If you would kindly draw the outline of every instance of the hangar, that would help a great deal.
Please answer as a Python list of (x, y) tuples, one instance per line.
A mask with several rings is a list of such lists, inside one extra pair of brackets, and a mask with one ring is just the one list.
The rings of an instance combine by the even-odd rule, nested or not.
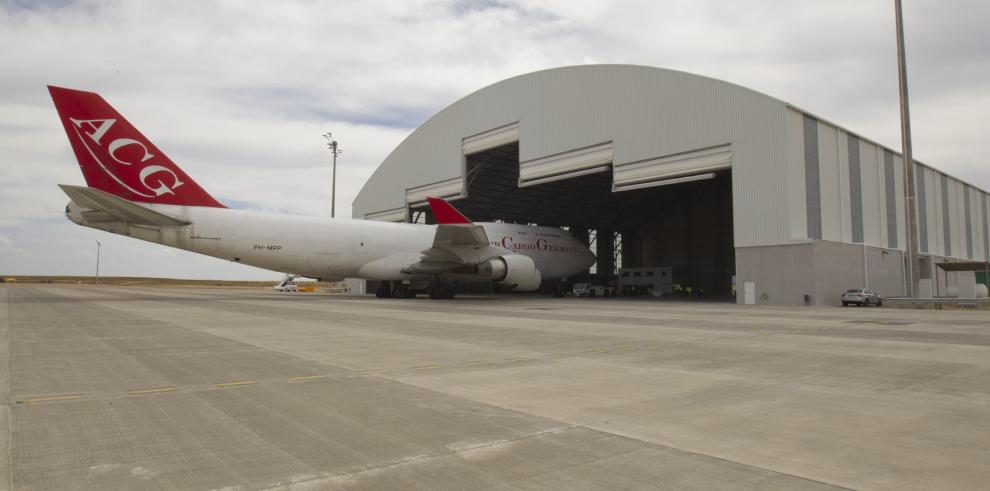
[[(733, 83), (673, 70), (632, 65), (584, 65), (545, 70), (514, 77), (479, 90), (446, 107), (411, 133), (380, 165), (352, 203), (354, 218), (396, 221), (430, 221), (426, 196), (451, 199), (471, 220), (516, 222), (565, 227), (592, 245), (599, 259), (589, 274), (604, 280), (615, 275), (618, 267), (670, 267), (676, 283), (692, 287), (693, 294), (745, 303), (835, 305), (844, 289), (867, 286), (888, 297), (906, 292), (905, 182), (900, 153), (785, 102)], [(916, 162), (921, 291), (942, 296), (958, 282), (957, 273), (935, 267), (940, 262), (989, 260), (988, 192)]]

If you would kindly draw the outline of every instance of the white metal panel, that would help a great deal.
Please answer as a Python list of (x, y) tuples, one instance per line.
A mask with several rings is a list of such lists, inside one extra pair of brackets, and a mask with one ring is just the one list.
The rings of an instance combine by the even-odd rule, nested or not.
[[(983, 214), (981, 223), (983, 230), (981, 238), (986, 239), (990, 234), (990, 194), (984, 193), (981, 192), (982, 199), (985, 204), (987, 213)], [(984, 258), (988, 261), (990, 261), (990, 244), (988, 244), (986, 240), (982, 240), (983, 244)], [(982, 210), (984, 205), (981, 205), (981, 212)]]
[(983, 247), (982, 234), (982, 229), (980, 225), (982, 219), (980, 198), (982, 198), (982, 194), (978, 189), (970, 187), (969, 192), (969, 200), (966, 205), (969, 206), (971, 217), (971, 227), (972, 255), (971, 259), (977, 260), (983, 257), (982, 251)]
[[(934, 255), (939, 255), (943, 254), (943, 250), (941, 246), (941, 205), (940, 194), (937, 183), (937, 174), (929, 169), (921, 168), (924, 175), (924, 185), (926, 186), (927, 236), (929, 248), (928, 252)], [(902, 156), (895, 156), (895, 162), (899, 164), (904, 161)]]
[(840, 175), (848, 175), (840, 170), (839, 155), (845, 153), (844, 148), (841, 153), (838, 132), (834, 126), (819, 122), (818, 127), (819, 157), (821, 191), (822, 239), (833, 241), (843, 241), (842, 225), (844, 221), (848, 223), (847, 215), (843, 216), (840, 198), (849, 199), (841, 193), (843, 185), (841, 184), (849, 179), (840, 179)]
[(368, 220), (394, 222), (405, 222), (407, 218), (407, 208), (406, 207), (366, 214), (364, 218)]
[(987, 226), (987, 217), (983, 212), (983, 208), (986, 197), (984, 193), (978, 189), (974, 189), (973, 194), (975, 195), (974, 202), (973, 230), (974, 244), (974, 258), (977, 260), (987, 260), (988, 256), (987, 245), (984, 240), (984, 232)]
[(527, 187), (574, 178), (591, 174), (611, 171), (611, 166), (607, 164), (601, 166), (588, 168), (577, 171), (564, 174), (557, 174), (542, 178), (519, 182), (518, 184), (520, 188)]
[(732, 157), (732, 151), (730, 143), (714, 147), (695, 150), (639, 162), (613, 166), (613, 190), (650, 182), (706, 173), (731, 167)]
[(848, 243), (852, 243), (853, 234), (852, 229), (852, 194), (851, 190), (848, 145), (849, 134), (834, 126), (828, 125), (836, 134), (836, 158), (838, 162), (836, 177), (838, 185), (836, 197), (838, 204), (835, 217), (838, 221), (838, 229), (842, 235), (837, 240)]
[(442, 181), (432, 183), (407, 189), (405, 194), (406, 198), (406, 203), (411, 204), (422, 203), (426, 202), (427, 197), (454, 198), (463, 196), (463, 180), (460, 176)]
[(967, 245), (965, 233), (965, 209), (966, 205), (964, 192), (963, 188), (964, 184), (950, 177), (950, 186), (954, 194), (952, 202), (955, 206), (953, 217), (953, 255), (958, 258), (967, 258)]
[(955, 179), (948, 178), (950, 219), (951, 251), (951, 257), (961, 258), (965, 256), (965, 244), (961, 233), (962, 229), (961, 223), (964, 219), (962, 205), (962, 192), (961, 187)]
[(875, 145), (860, 140), (860, 162), (861, 168), (863, 224), (864, 242), (868, 245), (876, 247), (883, 247), (882, 233), (884, 229), (882, 219), (882, 201), (884, 190), (880, 176), (881, 168), (878, 164)]
[(618, 192), (655, 187), (684, 183), (703, 180), (714, 179), (717, 175), (713, 172), (696, 174), (666, 179), (645, 181), (626, 185), (616, 188), (614, 191)]
[(932, 185), (929, 196), (931, 196), (934, 202), (934, 216), (931, 216), (930, 227), (934, 240), (931, 244), (934, 246), (932, 253), (936, 255), (946, 256), (946, 249), (944, 240), (943, 225), (943, 215), (942, 210), (943, 208), (941, 182), (941, 174), (936, 172), (931, 172), (931, 177)]
[[(897, 241), (898, 249), (903, 250), (907, 250), (907, 227), (905, 219), (906, 208), (905, 185), (905, 177), (902, 159), (895, 155), (893, 160), (895, 177), (894, 190), (897, 209), (896, 212), (898, 240)], [(883, 152), (880, 150), (880, 158), (883, 159)], [(918, 205), (916, 201), (916, 213)]]
[[(877, 163), (877, 192), (880, 193), (880, 247), (889, 247), (891, 243), (887, 230), (887, 201), (886, 197), (887, 187), (887, 174), (884, 165), (884, 156), (883, 149), (875, 145), (874, 146), (877, 155), (876, 159)], [(897, 188), (897, 171), (895, 168), (894, 173), (894, 181), (892, 184), (894, 191), (894, 222), (897, 223), (897, 196), (896, 192)]]
[(516, 122), (511, 124), (490, 130), (479, 134), (464, 138), (462, 142), (462, 151), (464, 155), (468, 155), (514, 142), (519, 141), (519, 124)]
[(613, 161), (613, 148), (611, 142), (605, 142), (552, 155), (528, 161), (520, 162), (519, 183), (550, 177), (576, 173), (585, 170), (600, 167)]
[(803, 124), (803, 114), (789, 107), (786, 111), (786, 152), (785, 167), (786, 173), (788, 226), (791, 240), (807, 240), (808, 235), (804, 151)]

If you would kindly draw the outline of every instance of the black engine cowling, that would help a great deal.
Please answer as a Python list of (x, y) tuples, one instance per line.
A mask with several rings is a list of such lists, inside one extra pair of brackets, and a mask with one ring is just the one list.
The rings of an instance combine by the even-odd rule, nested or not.
[(542, 279), (541, 272), (536, 268), (532, 259), (526, 256), (518, 254), (511, 254), (490, 259), (480, 264), (478, 268), (480, 275), (487, 277), (498, 283), (510, 286), (516, 291), (533, 291), (539, 289)]

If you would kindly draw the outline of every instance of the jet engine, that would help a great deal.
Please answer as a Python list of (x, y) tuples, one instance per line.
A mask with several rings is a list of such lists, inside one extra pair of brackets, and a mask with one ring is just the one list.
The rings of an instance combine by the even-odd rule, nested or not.
[(493, 258), (481, 263), (478, 267), (479, 274), (501, 284), (512, 286), (514, 291), (533, 291), (539, 289), (542, 279), (541, 274), (530, 257), (518, 254), (512, 254)]

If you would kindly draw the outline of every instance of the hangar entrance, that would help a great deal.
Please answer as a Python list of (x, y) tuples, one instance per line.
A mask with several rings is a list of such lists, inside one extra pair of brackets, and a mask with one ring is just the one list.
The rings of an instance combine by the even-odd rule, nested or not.
[[(731, 170), (716, 171), (714, 178), (661, 186), (613, 192), (611, 170), (519, 188), (519, 142), (508, 144), (466, 156), (466, 187), (468, 197), (455, 203), (459, 209), (474, 220), (526, 223), (569, 228), (573, 236), (595, 241), (593, 248), (599, 258), (587, 279), (605, 284), (615, 280), (618, 267), (671, 267), (674, 283), (691, 289), (692, 295), (728, 300), (733, 298), (732, 282), (735, 270), (733, 235)], [(571, 278), (572, 283), (584, 278)]]

